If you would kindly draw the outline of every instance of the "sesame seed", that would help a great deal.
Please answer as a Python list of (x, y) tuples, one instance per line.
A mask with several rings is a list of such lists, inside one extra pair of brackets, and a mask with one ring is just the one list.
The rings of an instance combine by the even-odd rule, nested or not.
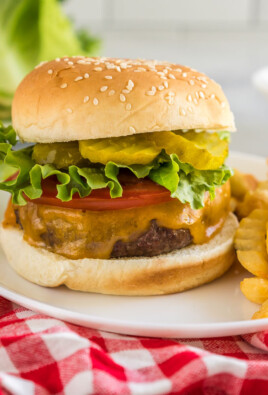
[(121, 70), (120, 66), (115, 66), (115, 69), (119, 72), (121, 72)]
[(64, 58), (65, 63), (66, 62), (69, 61), (69, 58)]
[(127, 111), (131, 110), (131, 106), (132, 107), (130, 103), (127, 103), (126, 108), (126, 110), (129, 110)]
[(137, 69), (135, 69), (134, 72), (141, 72), (141, 70)]
[(174, 104), (174, 99), (175, 98), (171, 97), (167, 100), (170, 105), (173, 104)]
[(161, 79), (167, 80), (167, 77), (163, 76), (160, 76)]
[(192, 96), (190, 94), (187, 96), (187, 100), (190, 102), (192, 102)]
[(192, 80), (189, 81), (190, 85), (192, 85), (192, 86), (196, 83)]
[(197, 92), (195, 94), (197, 99), (198, 97), (199, 99), (199, 92)]
[(202, 81), (207, 82), (206, 77), (202, 76), (197, 76), (199, 77), (195, 77), (199, 80)]
[(66, 88), (67, 87), (67, 83), (64, 83), (60, 85), (60, 88)]
[(105, 92), (108, 88), (108, 86), (102, 86), (100, 89), (101, 92)]
[(125, 102), (126, 100), (126, 96), (125, 98), (124, 94), (120, 94), (120, 100), (121, 102)]
[(84, 64), (87, 62), (85, 60), (81, 59), (76, 62), (79, 64)]
[(56, 62), (60, 62), (60, 58), (56, 58), (55, 60)]
[(130, 90), (126, 89), (124, 89), (121, 91), (125, 94), (131, 93), (130, 92)]
[(116, 91), (112, 90), (107, 94), (110, 96), (114, 95), (116, 93), (114, 92)]
[(71, 108), (67, 108), (66, 110), (68, 113), (72, 113), (72, 109)]
[(201, 91), (200, 90), (199, 95), (200, 97), (204, 99), (205, 97), (204, 93)]
[(89, 101), (89, 96), (85, 96), (83, 102), (86, 103)]
[(53, 72), (52, 68), (51, 70), (50, 68), (48, 71), (48, 75), (49, 73), (51, 75)]
[(84, 76), (84, 78), (87, 78), (85, 79), (89, 78), (89, 74), (87, 73), (85, 73)]
[(175, 76), (173, 74), (169, 74), (169, 78), (174, 79), (175, 79)]
[(203, 87), (201, 88), (205, 88), (204, 89), (208, 86), (205, 84), (200, 85)]
[(68, 65), (73, 65), (74, 63), (72, 61), (68, 61)]
[(146, 92), (146, 95), (155, 95), (155, 91), (151, 90), (150, 90)]
[(129, 129), (129, 130), (132, 134), (136, 133), (136, 131), (134, 127), (130, 126)]
[(81, 76), (79, 76), (75, 78), (74, 81), (76, 82), (83, 79), (83, 77)]
[(182, 108), (180, 110), (180, 114), (182, 115), (186, 115), (186, 111)]
[(93, 99), (93, 103), (96, 107), (97, 106), (99, 102), (97, 98), (95, 98)]
[(165, 99), (167, 100), (169, 104), (174, 104), (174, 94), (175, 96), (174, 92), (169, 92), (168, 95), (166, 95)]
[(164, 74), (167, 74), (169, 72), (167, 71), (169, 70), (165, 69), (163, 71)]
[(165, 82), (163, 83), (166, 89), (167, 87), (168, 89), (168, 82), (167, 81), (163, 81)]
[(211, 94), (210, 98), (211, 96), (211, 99), (213, 99), (215, 98), (215, 94)]
[(183, 72), (182, 75), (182, 77), (187, 77), (187, 73), (185, 72)]
[(225, 102), (221, 102), (221, 106), (224, 108), (226, 105), (226, 103)]
[(195, 104), (198, 104), (198, 102), (196, 98), (194, 98), (193, 101)]
[(108, 75), (103, 78), (110, 80), (113, 78), (113, 77), (109, 75)]
[(129, 80), (127, 85), (127, 89), (131, 91), (133, 89), (134, 85), (133, 81), (131, 80)]
[(102, 71), (102, 67), (95, 67), (94, 70), (97, 71)]
[(158, 88), (159, 91), (161, 91), (165, 88), (164, 87), (163, 85), (159, 85)]
[(190, 106), (186, 108), (188, 109), (188, 111), (192, 113), (193, 112), (193, 108)]
[(178, 68), (176, 69), (175, 70), (175, 71), (180, 72), (182, 72), (182, 69)]

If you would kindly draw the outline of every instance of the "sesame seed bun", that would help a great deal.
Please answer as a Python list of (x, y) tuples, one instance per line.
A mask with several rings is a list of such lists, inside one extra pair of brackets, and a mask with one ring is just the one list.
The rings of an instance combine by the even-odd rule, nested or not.
[(44, 63), (36, 67), (31, 73), (26, 76), (19, 86), (15, 94), (12, 109), (13, 126), (22, 140), (32, 142), (55, 142), (123, 136), (139, 133), (184, 129), (234, 130), (234, 120), (227, 100), (220, 86), (203, 74), (187, 67), (165, 62), (123, 59), (101, 58), (69, 57)]
[(46, 249), (33, 247), (23, 239), (23, 231), (13, 227), (0, 227), (0, 237), (2, 246), (10, 264), (18, 274), (30, 281), (43, 286), (54, 287), (64, 284), (71, 289), (90, 292), (119, 295), (156, 295), (180, 292), (209, 282), (219, 277), (230, 268), (235, 259), (235, 251), (233, 245), (233, 238), (238, 225), (236, 217), (230, 213), (221, 231), (207, 243), (200, 245), (192, 245), (170, 253), (149, 258), (144, 257), (113, 259), (89, 259), (89, 258), (73, 260), (48, 251)]

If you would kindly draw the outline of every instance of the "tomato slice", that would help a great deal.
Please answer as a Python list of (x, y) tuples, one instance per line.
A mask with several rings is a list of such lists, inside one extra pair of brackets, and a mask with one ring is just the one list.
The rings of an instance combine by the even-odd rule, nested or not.
[(12, 175), (8, 177), (5, 181), (5, 182), (10, 181), (12, 181), (16, 179), (19, 173), (19, 171), (16, 172)]
[(79, 197), (78, 193), (74, 194), (72, 200), (67, 202), (62, 202), (60, 199), (56, 198), (57, 190), (56, 188), (57, 182), (56, 178), (51, 177), (42, 181), (42, 186), (43, 192), (42, 197), (32, 200), (25, 196), (26, 200), (39, 204), (56, 206), (77, 209), (83, 209), (97, 211), (126, 209), (157, 204), (173, 200), (170, 196), (170, 191), (148, 179), (138, 179), (135, 177), (130, 177), (129, 180), (120, 180), (123, 190), (123, 196), (118, 198), (111, 198), (110, 193), (108, 188), (103, 189), (93, 190), (90, 195), (84, 198)]

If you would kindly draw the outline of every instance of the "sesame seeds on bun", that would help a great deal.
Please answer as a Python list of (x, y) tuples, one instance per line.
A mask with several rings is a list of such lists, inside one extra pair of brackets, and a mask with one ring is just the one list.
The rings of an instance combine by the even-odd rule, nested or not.
[(87, 139), (115, 137), (141, 133), (183, 129), (234, 130), (234, 120), (227, 100), (220, 86), (205, 75), (187, 67), (166, 62), (124, 59), (104, 58), (90, 58), (79, 56), (78, 57), (58, 58), (53, 61), (42, 63), (26, 76), (19, 86), (15, 94), (12, 109), (13, 126), (22, 140), (32, 142), (58, 142)]

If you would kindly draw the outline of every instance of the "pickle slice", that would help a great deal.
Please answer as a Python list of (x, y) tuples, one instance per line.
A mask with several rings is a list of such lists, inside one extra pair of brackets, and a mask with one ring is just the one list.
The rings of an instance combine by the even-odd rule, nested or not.
[(197, 132), (191, 131), (185, 133), (178, 131), (176, 132), (170, 132), (155, 133), (158, 145), (163, 145), (163, 147), (168, 154), (176, 153), (180, 161), (191, 164), (195, 168), (199, 170), (207, 170), (218, 169), (224, 162), (228, 154), (228, 142), (225, 140), (221, 140), (218, 133)]
[(110, 161), (117, 162), (115, 163), (126, 165), (138, 164), (145, 165), (153, 161), (163, 149), (157, 145), (157, 142), (153, 140), (149, 134), (141, 134), (139, 135), (134, 135), (123, 137), (119, 137), (99, 139), (79, 141), (79, 148), (82, 156), (94, 163), (100, 163), (105, 164)]
[(175, 132), (168, 131), (166, 132), (157, 132), (134, 135), (123, 137), (89, 140), (79, 141), (79, 148), (82, 156), (88, 159), (92, 162), (105, 164), (110, 161), (125, 165), (140, 164), (145, 165), (153, 161), (164, 148), (167, 154), (176, 154), (182, 162), (190, 164), (198, 170), (208, 170), (220, 168), (228, 154), (228, 141), (220, 139), (219, 133), (212, 133), (202, 132), (198, 133), (191, 131), (184, 133), (179, 131)]
[(62, 168), (66, 168), (71, 165), (77, 165), (85, 161), (81, 155), (79, 150), (79, 146), (77, 141), (72, 142), (43, 144), (36, 144), (33, 149), (32, 157), (36, 163), (38, 163), (42, 165), (47, 164), (53, 164), (56, 168), (60, 169)]

